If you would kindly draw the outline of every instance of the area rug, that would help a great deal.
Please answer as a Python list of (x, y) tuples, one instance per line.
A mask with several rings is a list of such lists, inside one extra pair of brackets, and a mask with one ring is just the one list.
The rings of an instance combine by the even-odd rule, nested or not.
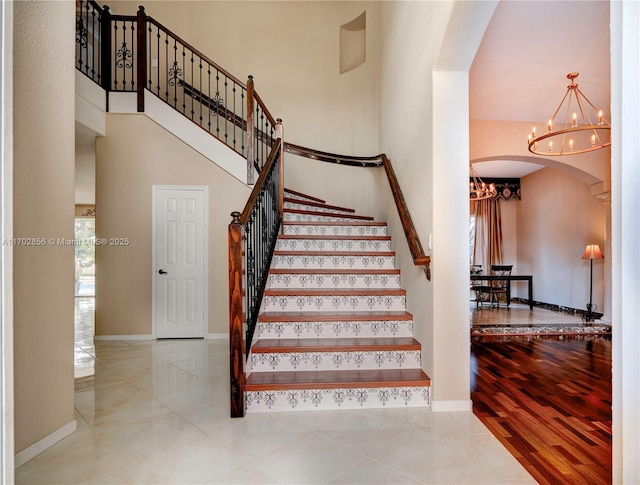
[(533, 335), (531, 336), (544, 335), (558, 336), (567, 335), (611, 335), (611, 325), (586, 323), (584, 324), (549, 324), (531, 325), (523, 324), (519, 325), (515, 324), (507, 325), (475, 325), (471, 327), (471, 336), (478, 336), (515, 335)]

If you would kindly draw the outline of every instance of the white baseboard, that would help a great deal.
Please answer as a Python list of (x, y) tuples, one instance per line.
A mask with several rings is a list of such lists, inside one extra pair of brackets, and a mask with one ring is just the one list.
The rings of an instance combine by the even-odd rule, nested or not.
[(229, 339), (228, 333), (208, 333), (206, 337), (206, 339), (213, 340), (228, 340), (228, 337)]
[(65, 425), (44, 438), (25, 449), (15, 455), (15, 467), (17, 468), (24, 464), (60, 441), (74, 432), (77, 426), (75, 418), (73, 421)]
[(471, 400), (445, 401), (437, 401), (432, 399), (431, 406), (431, 410), (434, 412), (471, 412), (473, 409)]
[[(154, 336), (150, 335), (138, 334), (140, 335), (95, 335), (94, 338), (96, 340), (101, 340), (105, 341), (114, 340), (154, 340)], [(213, 340), (228, 340), (228, 333), (208, 333), (205, 338)]]
[(96, 340), (127, 340), (152, 340), (154, 339), (152, 335), (146, 335), (95, 335), (94, 338)]

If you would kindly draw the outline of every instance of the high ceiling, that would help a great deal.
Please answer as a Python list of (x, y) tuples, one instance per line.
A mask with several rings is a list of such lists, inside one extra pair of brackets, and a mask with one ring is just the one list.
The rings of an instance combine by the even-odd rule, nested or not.
[[(475, 119), (545, 123), (560, 102), (568, 83), (566, 76), (569, 72), (579, 72), (578, 84), (590, 100), (603, 110), (609, 120), (610, 85), (609, 0), (544, 1), (540, 0), (501, 0), (497, 6), (473, 63), (470, 73), (470, 118)], [(93, 135), (76, 130), (78, 158), (77, 169), (79, 174), (77, 187), (78, 203), (93, 203), (94, 164), (89, 154), (93, 152)], [(499, 161), (478, 163), (474, 166), (480, 175), (486, 177), (519, 177), (543, 167), (532, 163)]]
[[(578, 85), (591, 102), (603, 111), (606, 118), (610, 120), (610, 65), (609, 0), (535, 1), (503, 0), (497, 6), (473, 63), (470, 73), (470, 115), (472, 119), (531, 122), (544, 125), (554, 112), (564, 95), (568, 82), (566, 75), (570, 72), (579, 72)], [(487, 162), (473, 165), (481, 176), (521, 176), (541, 166), (522, 163), (508, 165), (503, 162)], [(510, 174), (502, 174), (505, 169)]]

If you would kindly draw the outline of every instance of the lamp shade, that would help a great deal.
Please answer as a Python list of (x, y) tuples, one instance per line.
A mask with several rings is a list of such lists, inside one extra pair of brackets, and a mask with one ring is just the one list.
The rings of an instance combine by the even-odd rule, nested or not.
[(599, 245), (595, 244), (591, 245), (587, 245), (583, 255), (581, 259), (602, 259), (605, 257), (604, 256), (600, 249)]

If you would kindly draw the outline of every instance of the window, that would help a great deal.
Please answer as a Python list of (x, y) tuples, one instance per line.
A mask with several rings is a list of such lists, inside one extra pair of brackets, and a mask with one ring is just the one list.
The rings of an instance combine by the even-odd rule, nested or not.
[(75, 219), (75, 296), (95, 296), (95, 218), (79, 217)]

